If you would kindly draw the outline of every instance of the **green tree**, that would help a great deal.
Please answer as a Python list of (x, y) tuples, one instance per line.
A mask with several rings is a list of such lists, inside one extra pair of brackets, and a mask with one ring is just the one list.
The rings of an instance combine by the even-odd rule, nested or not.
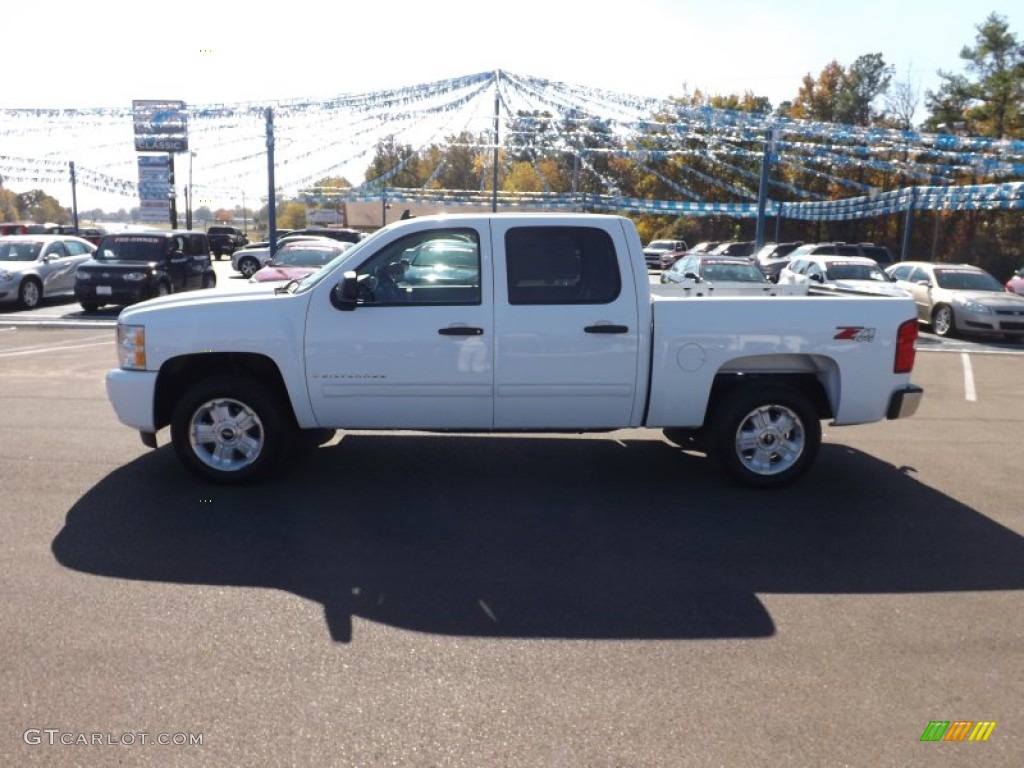
[(71, 218), (70, 213), (60, 205), (59, 201), (41, 190), (32, 190), (16, 195), (16, 202), (19, 218), (32, 221), (40, 224), (49, 222), (60, 224), (70, 223)]
[(0, 221), (9, 222), (17, 221), (21, 217), (18, 206), (17, 194), (8, 189), (0, 188)]
[(286, 201), (276, 208), (277, 220), (277, 227), (289, 229), (300, 229), (306, 227), (306, 208), (305, 204), (295, 201)]
[(893, 67), (885, 64), (881, 53), (861, 55), (845, 72), (840, 88), (836, 105), (835, 116), (837, 122), (867, 126), (880, 116), (873, 113), (872, 106), (875, 101), (887, 92), (892, 78)]
[(938, 91), (926, 93), (926, 104), (931, 113), (925, 125), (935, 130), (941, 123), (951, 126), (962, 122), (967, 133), (1003, 139), (1024, 137), (1024, 47), (1010, 30), (1007, 19), (993, 12), (976, 30), (975, 45), (962, 47), (960, 58), (966, 62), (967, 75), (938, 71), (942, 82)]
[(364, 175), (368, 183), (379, 179), (382, 185), (390, 187), (413, 188), (422, 186), (427, 180), (422, 175), (420, 159), (410, 145), (397, 143), (394, 136), (389, 136), (378, 141), (375, 153)]

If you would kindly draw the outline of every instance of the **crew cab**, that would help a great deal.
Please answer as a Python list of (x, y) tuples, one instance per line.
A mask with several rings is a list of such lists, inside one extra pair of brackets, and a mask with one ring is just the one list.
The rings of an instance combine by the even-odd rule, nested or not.
[[(118, 418), (155, 448), (157, 432), (168, 425), (175, 452), (186, 467), (210, 481), (237, 483), (263, 478), (295, 440), (322, 439), (336, 429), (514, 432), (582, 432), (644, 427), (662, 429), (672, 442), (699, 441), (735, 481), (760, 488), (791, 483), (812, 465), (820, 447), (822, 419), (840, 426), (911, 416), (924, 392), (910, 381), (918, 332), (914, 304), (908, 297), (700, 297), (652, 295), (640, 239), (630, 219), (608, 214), (470, 214), (421, 217), (392, 223), (355, 245), (315, 274), (276, 289), (232, 290), (156, 298), (121, 311), (117, 331), (118, 367), (107, 372), (106, 390)], [(429, 280), (430, 271), (413, 269), (413, 258), (429, 251), (435, 268), (445, 252), (459, 261), (435, 272), (445, 279)]]

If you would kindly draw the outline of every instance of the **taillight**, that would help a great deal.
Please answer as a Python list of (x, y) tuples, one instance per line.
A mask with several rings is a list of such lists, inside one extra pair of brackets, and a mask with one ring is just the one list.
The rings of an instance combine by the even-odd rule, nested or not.
[(912, 373), (915, 361), (915, 344), (918, 337), (918, 324), (917, 319), (905, 321), (899, 326), (896, 343), (894, 366), (894, 373)]

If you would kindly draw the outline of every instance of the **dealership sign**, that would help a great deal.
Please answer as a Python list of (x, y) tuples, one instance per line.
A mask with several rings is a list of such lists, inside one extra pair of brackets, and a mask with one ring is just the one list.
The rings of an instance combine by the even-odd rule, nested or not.
[(136, 135), (134, 138), (135, 150), (142, 152), (152, 152), (156, 151), (169, 152), (184, 152), (188, 150), (188, 141), (186, 136), (178, 137), (147, 135)]
[(139, 152), (188, 152), (188, 113), (184, 102), (171, 100), (132, 100), (135, 150)]

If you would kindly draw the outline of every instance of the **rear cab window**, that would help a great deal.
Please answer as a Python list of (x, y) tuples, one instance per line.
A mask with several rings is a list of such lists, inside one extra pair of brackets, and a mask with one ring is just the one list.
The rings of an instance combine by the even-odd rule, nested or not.
[(605, 230), (588, 227), (513, 227), (505, 234), (506, 267), (509, 305), (546, 304), (602, 304), (614, 302), (621, 292), (622, 284), (614, 242)]

